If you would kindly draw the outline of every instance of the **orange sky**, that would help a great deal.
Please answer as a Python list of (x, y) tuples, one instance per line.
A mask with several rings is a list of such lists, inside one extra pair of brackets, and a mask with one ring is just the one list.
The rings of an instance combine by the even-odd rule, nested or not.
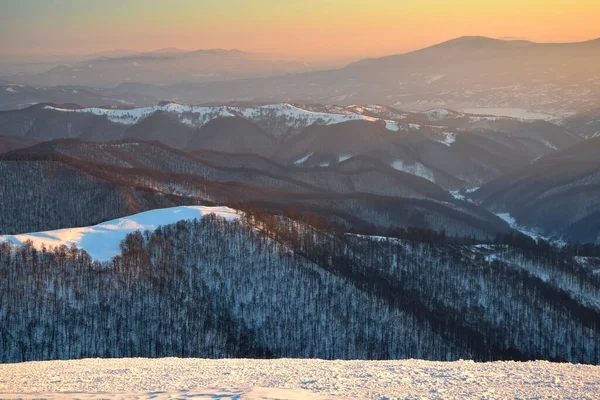
[(88, 53), (116, 49), (148, 50), (166, 47), (177, 47), (185, 49), (214, 48), (236, 48), (248, 51), (275, 53), (298, 59), (346, 60), (405, 52), (463, 35), (480, 35), (492, 37), (520, 37), (535, 41), (579, 41), (600, 37), (600, 0), (548, 0), (322, 0), (102, 0), (7, 0), (0, 2), (0, 53)]

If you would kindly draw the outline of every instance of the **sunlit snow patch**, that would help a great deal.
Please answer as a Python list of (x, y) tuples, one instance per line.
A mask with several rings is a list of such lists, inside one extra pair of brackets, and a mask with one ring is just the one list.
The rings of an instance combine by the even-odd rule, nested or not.
[(167, 112), (175, 117), (182, 123), (192, 127), (199, 128), (213, 119), (221, 117), (241, 116), (255, 122), (265, 119), (281, 119), (286, 126), (301, 129), (314, 124), (323, 125), (329, 125), (352, 121), (367, 121), (371, 122), (384, 121), (387, 130), (398, 131), (399, 127), (396, 122), (384, 119), (358, 114), (352, 109), (345, 109), (338, 112), (318, 112), (309, 110), (287, 103), (271, 104), (254, 107), (233, 107), (223, 106), (207, 107), (184, 105), (173, 103), (166, 103), (154, 106), (129, 109), (101, 108), (96, 107), (76, 109), (70, 109), (52, 106), (44, 106), (45, 109), (64, 112), (83, 113), (105, 116), (112, 122), (124, 125), (133, 125), (159, 111)]
[(399, 160), (392, 163), (392, 167), (397, 170), (421, 177), (430, 181), (435, 182), (434, 176), (432, 171), (419, 162), (415, 162), (414, 164), (405, 164), (403, 161)]
[(0, 243), (6, 241), (19, 245), (31, 240), (36, 248), (65, 245), (69, 246), (74, 245), (85, 250), (95, 259), (99, 261), (107, 261), (120, 253), (120, 244), (126, 235), (135, 231), (155, 230), (158, 226), (172, 224), (182, 220), (200, 219), (205, 214), (215, 214), (228, 220), (240, 218), (235, 209), (225, 207), (187, 206), (169, 208), (153, 210), (109, 221), (93, 226), (88, 227), (70, 228), (44, 232), (0, 236)]
[(444, 138), (442, 139), (436, 140), (436, 141), (445, 145), (448, 147), (452, 147), (451, 146), (456, 140), (456, 135), (453, 133), (448, 132), (444, 132)]
[(479, 362), (467, 361), (441, 362), (417, 360), (392, 360), (388, 361), (293, 359), (256, 360), (250, 359), (182, 359), (174, 358), (152, 359), (135, 358), (131, 359), (93, 359), (32, 362), (0, 365), (0, 375), (3, 379), (0, 396), (4, 398), (103, 398), (170, 399), (177, 398), (218, 399), (391, 399), (405, 398), (434, 399), (469, 399), (558, 398), (571, 399), (598, 398), (598, 378), (600, 371), (599, 366), (541, 361), (529, 362)]
[(551, 243), (557, 246), (565, 246), (566, 242), (562, 240), (558, 239), (552, 239), (544, 236), (534, 231), (529, 230), (519, 225), (513, 217), (508, 213), (496, 213), (496, 217), (497, 216), (502, 219), (509, 224), (511, 228), (516, 230), (530, 237), (535, 240), (543, 240)]
[(399, 131), (400, 129), (398, 122), (394, 121), (386, 121), (386, 129), (390, 130), (391, 131)]
[(430, 84), (444, 78), (446, 75), (441, 74), (439, 75), (435, 75), (426, 77), (425, 82), (428, 84)]
[(67, 112), (90, 114), (105, 116), (112, 122), (124, 125), (133, 125), (159, 111), (167, 112), (177, 117), (180, 122), (192, 127), (200, 127), (213, 119), (220, 117), (230, 117), (235, 115), (226, 107), (203, 107), (182, 105), (174, 103), (161, 104), (161, 105), (128, 109), (96, 108), (66, 109), (58, 107), (49, 106), (45, 106), (44, 109)]
[(347, 160), (351, 158), (354, 155), (350, 154), (340, 154), (338, 157), (338, 162), (342, 162)]
[(448, 192), (456, 199), (473, 203), (475, 202), (471, 199), (465, 196), (465, 194), (473, 193), (474, 192), (480, 188), (478, 187), (473, 187), (475, 188), (471, 188), (464, 190), (453, 190)]
[(300, 165), (307, 161), (314, 153), (310, 153), (305, 156), (299, 159), (294, 162), (295, 165)]

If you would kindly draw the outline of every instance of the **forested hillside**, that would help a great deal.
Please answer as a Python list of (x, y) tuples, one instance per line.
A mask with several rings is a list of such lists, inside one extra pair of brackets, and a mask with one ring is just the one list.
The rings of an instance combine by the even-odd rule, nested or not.
[[(445, 230), (451, 236), (472, 236), (484, 240), (493, 238), (498, 233), (506, 233), (511, 230), (506, 223), (492, 214), (467, 202), (457, 200), (438, 186), (422, 178), (379, 164), (354, 162), (333, 169), (284, 166), (256, 156), (232, 155), (225, 153), (211, 153), (220, 159), (207, 159), (199, 153), (186, 153), (156, 142), (124, 141), (105, 144), (75, 140), (56, 140), (0, 156), (0, 172), (11, 179), (0, 180), (0, 213), (6, 217), (0, 220), (0, 234), (15, 234), (89, 225), (156, 208), (205, 203), (229, 205), (235, 203), (252, 204), (276, 210), (292, 207), (315, 212), (348, 227), (406, 228), (415, 227), (438, 231)], [(250, 164), (222, 165), (227, 158), (245, 160)]]
[(473, 359), (477, 360), (534, 359), (591, 363), (600, 363), (600, 318), (598, 260), (592, 257), (573, 257), (568, 252), (534, 246), (527, 249), (503, 245), (471, 246), (360, 236), (335, 232), (326, 221), (311, 215), (298, 215), (297, 220), (250, 210), (239, 220), (227, 222), (210, 215), (194, 221), (165, 226), (151, 232), (130, 234), (122, 244), (122, 255), (105, 264), (94, 262), (84, 251), (65, 247), (38, 251), (27, 244), (17, 248), (5, 243), (0, 246), (0, 354), (1, 362), (92, 357), (304, 357), (334, 359), (383, 359), (414, 358), (438, 360)]
[(10, 111), (0, 111), (0, 124), (4, 133), (20, 137), (37, 137), (46, 139), (71, 138), (103, 142), (122, 139), (155, 140), (181, 150), (214, 150), (227, 153), (249, 153), (265, 157), (286, 165), (328, 168), (356, 158), (367, 158), (392, 168), (425, 178), (448, 190), (469, 189), (528, 165), (531, 161), (578, 143), (582, 139), (563, 126), (541, 121), (472, 114), (440, 108), (422, 112), (407, 112), (379, 105), (360, 105), (340, 106), (315, 104), (303, 105), (286, 103), (268, 104), (253, 103), (212, 106), (196, 106), (163, 102), (151, 107), (125, 107), (83, 108), (75, 104), (37, 104), (27, 108)]
[(594, 138), (538, 160), (527, 167), (501, 177), (486, 184), (471, 195), (482, 207), (495, 212), (508, 212), (520, 224), (547, 236), (575, 242), (585, 242), (600, 243), (600, 138)]

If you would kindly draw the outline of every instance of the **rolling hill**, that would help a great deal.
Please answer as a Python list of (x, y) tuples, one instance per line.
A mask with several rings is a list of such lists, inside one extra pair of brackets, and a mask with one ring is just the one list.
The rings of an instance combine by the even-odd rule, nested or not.
[(494, 212), (508, 212), (518, 223), (551, 237), (560, 238), (569, 241), (594, 242), (600, 241), (600, 202), (598, 201), (600, 192), (600, 139), (596, 138), (540, 159), (529, 166), (490, 182), (472, 194), (485, 208)]
[[(186, 153), (156, 142), (125, 141), (110, 143), (98, 143), (75, 140), (59, 140), (47, 142), (0, 156), (0, 167), (5, 175), (15, 177), (2, 191), (1, 211), (11, 217), (2, 221), (0, 232), (10, 234), (87, 225), (159, 207), (208, 203), (227, 204), (246, 204), (274, 210), (284, 210), (290, 207), (319, 214), (339, 224), (356, 229), (383, 229), (416, 227), (438, 231), (445, 230), (451, 236), (472, 236), (489, 239), (500, 233), (511, 231), (504, 221), (469, 203), (456, 200), (440, 187), (422, 178), (382, 165), (374, 165), (346, 170), (341, 169), (307, 168), (278, 165), (254, 155), (236, 155), (237, 160), (247, 158), (245, 167), (223, 166), (208, 160), (197, 153)], [(229, 158), (228, 154), (211, 152), (213, 160)], [(91, 213), (84, 210), (91, 201), (96, 205)], [(34, 193), (25, 188), (36, 184), (40, 189)], [(256, 169), (248, 164), (262, 162)], [(56, 192), (55, 187), (68, 188)]]
[(101, 141), (129, 138), (159, 141), (182, 150), (213, 150), (232, 153), (253, 153), (284, 164), (311, 167), (332, 167), (354, 157), (364, 158), (430, 180), (448, 190), (470, 189), (528, 164), (536, 159), (577, 143), (583, 139), (563, 127), (539, 120), (525, 120), (485, 115), (468, 114), (445, 109), (435, 109), (420, 113), (409, 113), (382, 106), (333, 106), (319, 105), (303, 106), (288, 104), (217, 106), (188, 106), (166, 102), (155, 106), (135, 108), (83, 108), (76, 105), (37, 105), (21, 110), (0, 112), (0, 121), (7, 133), (22, 137), (34, 136), (49, 139), (64, 137)]
[[(462, 37), (409, 53), (359, 61), (339, 69), (257, 79), (203, 84), (181, 84), (164, 87), (140, 85), (135, 88), (138, 93), (155, 96), (159, 94), (188, 103), (225, 102), (241, 99), (275, 102), (290, 102), (340, 104), (384, 104), (401, 108), (423, 110), (441, 107), (455, 109), (494, 108), (513, 108), (542, 111), (561, 116), (566, 112), (581, 111), (597, 106), (600, 95), (600, 80), (597, 73), (600, 62), (600, 39), (577, 43), (537, 43), (526, 41), (509, 41), (480, 37)], [(134, 88), (124, 83), (120, 89), (128, 91)]]

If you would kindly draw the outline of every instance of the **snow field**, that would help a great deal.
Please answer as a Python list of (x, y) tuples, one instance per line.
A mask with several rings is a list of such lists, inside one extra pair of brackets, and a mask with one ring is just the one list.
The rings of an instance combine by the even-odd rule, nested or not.
[(324, 399), (328, 398), (373, 399), (403, 398), (410, 399), (463, 399), (467, 398), (488, 399), (545, 398), (598, 399), (600, 395), (600, 367), (596, 366), (534, 362), (521, 363), (513, 362), (476, 363), (471, 361), (437, 362), (418, 360), (376, 361), (329, 361), (313, 359), (281, 359), (273, 360), (223, 359), (219, 360), (166, 358), (162, 359), (94, 359), (63, 361), (32, 362), (0, 365), (0, 398), (184, 398), (257, 399)]
[(172, 224), (182, 220), (200, 219), (204, 214), (215, 214), (228, 220), (240, 218), (236, 211), (227, 207), (187, 206), (169, 208), (153, 210), (105, 222), (94, 226), (62, 229), (44, 232), (0, 236), (0, 243), (6, 241), (20, 245), (31, 239), (34, 247), (41, 249), (43, 245), (47, 247), (57, 247), (63, 245), (69, 246), (74, 245), (87, 251), (90, 256), (99, 261), (107, 261), (120, 253), (120, 243), (128, 234), (138, 230), (142, 232), (147, 230), (152, 231), (159, 226)]
[(220, 117), (240, 116), (252, 120), (268, 117), (273, 117), (296, 121), (304, 126), (308, 126), (313, 124), (328, 125), (360, 120), (365, 121), (384, 121), (387, 129), (394, 131), (399, 131), (398, 124), (394, 121), (359, 114), (363, 109), (350, 109), (338, 112), (318, 112), (304, 109), (288, 103), (274, 104), (247, 108), (223, 106), (213, 107), (187, 106), (175, 103), (169, 103), (161, 105), (129, 109), (93, 108), (69, 109), (50, 106), (43, 107), (46, 109), (65, 112), (86, 113), (107, 117), (111, 122), (127, 125), (133, 125), (148, 117), (158, 111), (167, 112), (177, 117), (181, 123), (192, 127), (199, 128), (213, 119)]

